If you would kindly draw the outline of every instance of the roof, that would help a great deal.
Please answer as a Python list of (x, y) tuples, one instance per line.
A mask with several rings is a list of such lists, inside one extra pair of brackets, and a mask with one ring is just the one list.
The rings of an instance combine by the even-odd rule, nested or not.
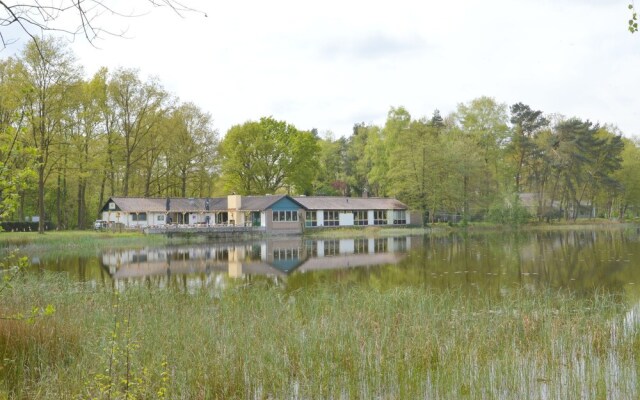
[[(403, 203), (393, 198), (363, 198), (316, 196), (309, 196), (291, 197), (287, 195), (266, 195), (264, 196), (242, 196), (240, 211), (260, 211), (268, 209), (283, 198), (287, 198), (308, 210), (405, 210), (409, 208)], [(168, 202), (170, 211), (177, 212), (228, 211), (228, 197), (202, 198), (156, 198), (134, 197), (111, 197), (103, 207), (101, 211), (109, 211), (108, 202), (115, 202), (118, 211), (129, 212), (166, 212)], [(207, 200), (209, 204), (207, 209)]]
[(241, 210), (251, 211), (256, 210), (263, 210), (267, 209), (274, 204), (283, 198), (288, 197), (285, 195), (269, 195), (265, 196), (242, 196), (241, 201)]
[[(109, 211), (108, 202), (115, 202), (118, 211), (129, 212), (167, 212), (167, 203), (169, 200), (169, 207), (171, 212), (200, 212), (207, 211), (206, 202), (209, 201), (208, 211), (228, 211), (228, 197), (202, 198), (156, 198), (134, 197), (111, 197), (103, 207), (101, 211)], [(288, 197), (297, 204), (298, 202), (286, 195), (274, 195), (270, 196), (242, 196), (240, 211), (257, 211), (266, 210), (283, 198)]]
[(405, 210), (409, 208), (403, 203), (393, 198), (366, 198), (344, 197), (316, 196), (302, 196), (293, 198), (305, 208), (309, 210), (393, 210)]
[(169, 201), (170, 211), (185, 212), (193, 212), (206, 210), (206, 202), (209, 201), (209, 210), (227, 210), (227, 198), (168, 198), (120, 197), (111, 197), (101, 211), (109, 211), (108, 207), (108, 203), (112, 201), (116, 204), (118, 210), (126, 212), (165, 212), (167, 209), (167, 202)]

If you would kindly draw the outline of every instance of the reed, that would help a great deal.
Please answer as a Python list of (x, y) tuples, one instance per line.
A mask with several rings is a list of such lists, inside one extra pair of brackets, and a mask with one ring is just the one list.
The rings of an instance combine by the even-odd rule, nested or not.
[(561, 291), (532, 291), (506, 287), (499, 297), (453, 289), (440, 290), (421, 288), (374, 290), (354, 285), (319, 285), (295, 291), (265, 282), (247, 283), (228, 281), (214, 289), (201, 290), (191, 294), (133, 284), (118, 292), (73, 283), (47, 274), (38, 278), (30, 276), (16, 283), (10, 297), (1, 298), (3, 306), (13, 310), (41, 303), (54, 303), (57, 313), (32, 325), (0, 322), (0, 353), (2, 357), (0, 397), (19, 398), (159, 398), (228, 399), (233, 398), (574, 398), (639, 398), (638, 365), (640, 346), (636, 317), (618, 297), (601, 292), (585, 298)]

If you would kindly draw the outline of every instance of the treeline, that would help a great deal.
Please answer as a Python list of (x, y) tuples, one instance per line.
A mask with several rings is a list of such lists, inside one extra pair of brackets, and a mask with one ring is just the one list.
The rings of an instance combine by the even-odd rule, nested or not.
[(519, 102), (509, 107), (487, 97), (482, 97), (465, 104), (460, 104), (455, 112), (443, 119), (437, 109), (430, 118), (414, 119), (403, 107), (390, 109), (384, 126), (356, 125), (351, 138), (321, 141), (320, 178), (315, 192), (352, 194), (358, 195), (365, 192), (377, 196), (394, 196), (409, 204), (413, 209), (423, 210), (432, 220), (442, 214), (452, 213), (464, 220), (488, 220), (505, 223), (520, 223), (534, 216), (541, 219), (559, 218), (574, 219), (581, 215), (599, 216), (610, 218), (622, 216), (640, 202), (638, 161), (640, 152), (635, 142), (625, 139), (612, 127), (602, 126), (578, 119), (547, 115)]
[(192, 103), (183, 103), (154, 79), (143, 80), (135, 69), (100, 70), (90, 79), (83, 78), (82, 70), (65, 44), (51, 38), (28, 44), (18, 57), (0, 61), (0, 194), (2, 219), (23, 221), (34, 214), (63, 228), (86, 228), (98, 214), (98, 209), (109, 196), (203, 197), (229, 194), (260, 194), (277, 193), (360, 196), (394, 196), (433, 219), (442, 214), (455, 214), (464, 220), (490, 220), (498, 222), (518, 222), (530, 217), (575, 219), (580, 212), (613, 219), (635, 211), (640, 203), (640, 150), (636, 142), (622, 137), (614, 127), (548, 114), (521, 103), (508, 106), (486, 96), (458, 106), (457, 110), (444, 118), (436, 109), (429, 117), (413, 118), (405, 108), (391, 108), (384, 126), (356, 123), (350, 136), (335, 138), (267, 117), (233, 126), (220, 141), (211, 116)]
[(0, 174), (3, 219), (24, 220), (30, 216), (40, 216), (41, 225), (46, 218), (62, 228), (86, 228), (98, 214), (99, 207), (110, 195), (129, 196), (206, 196), (212, 194), (217, 168), (218, 133), (213, 129), (211, 116), (192, 103), (184, 103), (163, 88), (157, 79), (142, 79), (137, 71), (129, 69), (101, 70), (88, 80), (84, 79), (81, 68), (64, 42), (52, 39), (29, 43), (19, 57), (0, 61), (0, 120), (2, 168)]

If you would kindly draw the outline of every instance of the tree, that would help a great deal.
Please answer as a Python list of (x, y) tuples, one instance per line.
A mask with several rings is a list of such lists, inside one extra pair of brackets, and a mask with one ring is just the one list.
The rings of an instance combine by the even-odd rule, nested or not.
[(169, 96), (155, 79), (143, 83), (135, 70), (119, 69), (115, 73), (109, 84), (109, 95), (114, 114), (118, 132), (121, 138), (124, 164), (122, 190), (123, 196), (128, 196), (130, 188), (132, 174), (138, 164), (158, 143), (153, 136), (157, 134), (161, 115), (166, 112), (165, 104)]
[(103, 155), (104, 121), (102, 110), (105, 95), (106, 79), (106, 69), (97, 72), (91, 80), (83, 82), (77, 86), (74, 95), (73, 107), (68, 114), (69, 123), (68, 146), (69, 151), (67, 156), (70, 169), (74, 172), (70, 175), (74, 179), (76, 188), (75, 207), (70, 204), (67, 205), (67, 209), (76, 211), (76, 227), (81, 228), (86, 228), (89, 221), (90, 208), (87, 201), (87, 194), (92, 186), (96, 188), (101, 176), (105, 159)]
[(434, 174), (439, 170), (437, 161), (441, 161), (437, 155), (439, 151), (437, 136), (437, 128), (433, 125), (423, 121), (412, 121), (404, 134), (398, 137), (396, 145), (389, 157), (389, 183), (391, 194), (403, 199), (410, 207), (422, 211), (425, 216), (430, 207), (433, 215), (436, 208), (437, 184)]
[[(103, 35), (122, 36), (123, 32), (112, 32), (97, 22), (104, 14), (125, 17), (130, 17), (135, 15), (115, 8), (114, 2), (105, 0), (61, 0), (53, 2), (23, 2), (13, 3), (3, 0), (0, 3), (0, 40), (4, 48), (18, 39), (6, 37), (6, 28), (14, 25), (18, 25), (18, 30), (29, 36), (36, 44), (36, 49), (40, 51), (39, 44), (36, 39), (46, 32), (57, 32), (66, 34), (74, 37), (80, 35), (91, 43)], [(180, 15), (185, 12), (198, 12), (206, 16), (206, 14), (189, 7), (178, 1), (172, 0), (145, 0), (149, 8), (168, 7)], [(142, 15), (148, 11), (143, 9), (137, 15)]]
[(550, 123), (543, 115), (542, 111), (536, 110), (532, 110), (529, 106), (522, 103), (516, 103), (510, 107), (511, 114), (511, 118), (510, 122), (514, 125), (511, 131), (511, 138), (507, 147), (507, 155), (514, 171), (515, 187), (515, 192), (519, 194), (522, 190), (521, 184), (525, 166), (531, 162), (531, 157), (535, 154), (536, 146), (533, 139), (538, 132)]
[(348, 156), (347, 158), (348, 143), (346, 139), (341, 137), (335, 141), (330, 133), (323, 139), (318, 140), (319, 153), (318, 154), (318, 161), (319, 167), (314, 184), (313, 193), (320, 195), (339, 195), (346, 196), (348, 191)]
[(482, 181), (479, 187), (482, 192), (483, 208), (488, 208), (491, 203), (503, 201), (504, 191), (510, 191), (510, 178), (504, 165), (503, 149), (507, 142), (508, 132), (506, 105), (498, 103), (491, 97), (480, 97), (467, 104), (459, 104), (454, 116), (461, 132), (475, 142), (478, 147), (486, 167), (486, 173), (482, 175)]
[(310, 191), (314, 176), (317, 170), (317, 161), (318, 147), (315, 136), (310, 132), (300, 131), (286, 122), (264, 117), (258, 122), (251, 121), (230, 128), (221, 144), (222, 170), (225, 189), (245, 195), (275, 193), (286, 188), (288, 192), (303, 193)]
[[(583, 121), (577, 118), (573, 118), (557, 124), (552, 135), (548, 137), (547, 147), (549, 154), (549, 160), (555, 179), (554, 188), (550, 196), (551, 205), (558, 195), (560, 195), (560, 204), (564, 207), (565, 218), (577, 219), (578, 214), (585, 192), (593, 182), (594, 167), (601, 156), (598, 152), (600, 147), (604, 145), (603, 140), (597, 137), (598, 127), (587, 121)], [(609, 154), (617, 159), (620, 155)], [(619, 162), (614, 160), (614, 164)]]
[(614, 173), (615, 178), (622, 184), (622, 189), (619, 193), (618, 203), (619, 201), (618, 212), (622, 219), (630, 208), (635, 212), (636, 217), (640, 211), (640, 148), (637, 138), (636, 140), (624, 139), (624, 149), (621, 155), (622, 159), (621, 168)]
[(369, 177), (369, 173), (372, 167), (370, 158), (365, 156), (366, 150), (372, 137), (381, 136), (381, 129), (377, 126), (360, 123), (353, 126), (353, 133), (348, 140), (347, 155), (347, 173), (349, 189), (348, 193), (359, 195), (370, 190)]
[(33, 148), (26, 146), (20, 138), (24, 134), (25, 122), (24, 114), (21, 110), (19, 81), (22, 70), (22, 65), (14, 60), (10, 59), (5, 61), (0, 61), (0, 219), (7, 219), (20, 205), (21, 194), (35, 178), (34, 168), (35, 152)]
[(184, 103), (171, 111), (169, 118), (169, 133), (168, 137), (167, 161), (174, 169), (179, 179), (180, 196), (187, 197), (187, 183), (198, 171), (203, 172), (210, 177), (215, 168), (218, 142), (217, 133), (211, 126), (211, 116), (192, 103)]
[(59, 149), (62, 126), (61, 122), (69, 104), (68, 92), (72, 86), (78, 84), (80, 77), (80, 68), (76, 66), (74, 57), (61, 41), (51, 38), (43, 40), (37, 40), (28, 44), (23, 53), (22, 60), (24, 65), (21, 82), (24, 86), (24, 112), (29, 124), (27, 138), (30, 143), (37, 151), (38, 199), (39, 232), (44, 233), (46, 215), (45, 208), (45, 185), (61, 156)]

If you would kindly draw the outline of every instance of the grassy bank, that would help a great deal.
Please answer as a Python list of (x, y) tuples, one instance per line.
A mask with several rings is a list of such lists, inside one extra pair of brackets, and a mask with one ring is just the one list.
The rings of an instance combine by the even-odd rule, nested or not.
[(116, 233), (101, 231), (60, 231), (41, 234), (33, 232), (0, 232), (0, 256), (14, 249), (19, 249), (21, 253), (32, 255), (71, 252), (77, 255), (90, 255), (107, 248), (126, 248), (150, 246), (161, 246), (171, 244), (205, 242), (207, 237), (197, 236), (176, 236), (170, 237), (166, 235), (145, 235), (140, 232), (130, 232)]
[(54, 304), (56, 314), (29, 322), (0, 320), (0, 397), (37, 399), (68, 398), (162, 398), (217, 399), (244, 398), (550, 398), (639, 398), (638, 365), (640, 358), (640, 338), (632, 314), (625, 314), (625, 306), (612, 296), (604, 294), (585, 299), (558, 292), (505, 291), (499, 298), (453, 290), (438, 291), (414, 288), (377, 291), (356, 286), (321, 285), (292, 293), (267, 284), (239, 285), (191, 295), (153, 288), (131, 287), (117, 295), (108, 290), (72, 283), (60, 276), (46, 274), (39, 278), (28, 276), (0, 295), (0, 315), (7, 316), (37, 305)]

